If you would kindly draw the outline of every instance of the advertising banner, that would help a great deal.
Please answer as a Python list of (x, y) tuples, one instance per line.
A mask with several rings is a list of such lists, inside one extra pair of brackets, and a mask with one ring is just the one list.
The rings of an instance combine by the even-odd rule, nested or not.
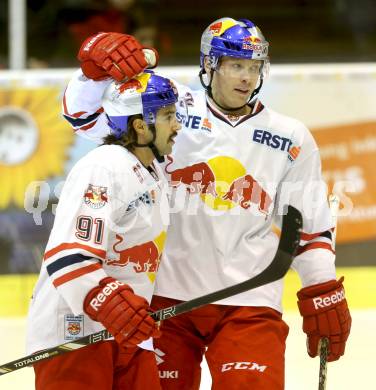
[[(92, 142), (76, 136), (61, 114), (61, 102), (64, 89), (74, 70), (42, 70), (44, 71), (0, 72), (0, 273), (27, 273), (38, 272), (49, 233), (53, 223), (54, 213), (65, 176), (76, 161), (95, 146)], [(349, 243), (376, 239), (376, 107), (376, 64), (366, 65), (333, 65), (272, 66), (272, 73), (262, 89), (262, 100), (273, 109), (301, 120), (310, 128), (320, 148), (324, 175), (330, 190), (334, 189), (341, 196), (340, 225), (337, 238), (338, 243)], [(156, 70), (192, 87), (200, 87), (196, 67), (167, 67)]]

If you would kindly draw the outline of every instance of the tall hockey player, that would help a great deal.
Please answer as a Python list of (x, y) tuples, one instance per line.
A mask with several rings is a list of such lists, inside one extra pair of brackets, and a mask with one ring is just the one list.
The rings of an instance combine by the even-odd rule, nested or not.
[(154, 288), (154, 282), (164, 244), (169, 213), (165, 176), (155, 159), (171, 152), (174, 139), (181, 126), (176, 119), (176, 90), (169, 79), (146, 72), (126, 82), (113, 82), (107, 87), (103, 97), (104, 112), (111, 129), (102, 146), (95, 149), (78, 161), (67, 177), (57, 208), (55, 221), (48, 243), (29, 312), (27, 346), (30, 353), (48, 348), (106, 329), (113, 335), (115, 340), (104, 341), (34, 365), (37, 390), (57, 390), (160, 389), (159, 377), (151, 339), (160, 333), (150, 314), (149, 305)]
[[(289, 203), (301, 211), (304, 219), (301, 245), (293, 264), (302, 279), (302, 288), (298, 293), (298, 305), (303, 318), (303, 329), (307, 336), (308, 355), (317, 356), (320, 337), (327, 336), (330, 343), (329, 361), (337, 360), (344, 352), (351, 325), (351, 320), (343, 287), (343, 278), (336, 280), (333, 249), (331, 244), (333, 227), (322, 179), (318, 147), (308, 129), (299, 121), (275, 112), (265, 106), (257, 97), (269, 67), (268, 44), (261, 32), (251, 21), (222, 18), (210, 24), (203, 34), (201, 42), (200, 77), (205, 90), (195, 91), (177, 84), (178, 92), (188, 107), (188, 113), (178, 105), (177, 117), (184, 127), (177, 138), (175, 147), (165, 166), (173, 191), (171, 199), (172, 209), (162, 266), (158, 275), (152, 307), (156, 309), (194, 298), (248, 279), (266, 268), (276, 251), (278, 239), (272, 228), (273, 223), (279, 225), (285, 204)], [(213, 390), (242, 389), (275, 390), (284, 388), (284, 354), (288, 327), (282, 319), (281, 299), (283, 284), (281, 280), (165, 321), (162, 326), (163, 336), (155, 342), (163, 390), (199, 389), (200, 363), (205, 353), (213, 381)], [(65, 97), (67, 115), (72, 118), (71, 107), (76, 107), (73, 124), (78, 133), (96, 139), (106, 129), (98, 125), (103, 118), (99, 99), (104, 86), (90, 82), (84, 87), (78, 78), (72, 78)], [(108, 65), (98, 54), (100, 43), (87, 50), (92, 59), (103, 71)], [(122, 59), (112, 55), (112, 66), (121, 69)]]

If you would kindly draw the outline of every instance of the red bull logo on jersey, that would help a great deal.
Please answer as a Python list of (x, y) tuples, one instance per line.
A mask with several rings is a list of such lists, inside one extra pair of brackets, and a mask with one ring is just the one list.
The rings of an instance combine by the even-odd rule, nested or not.
[(251, 175), (248, 174), (235, 180), (231, 183), (230, 188), (226, 194), (222, 198), (222, 199), (231, 201), (240, 205), (241, 208), (248, 209), (252, 203), (258, 205), (261, 212), (267, 213), (272, 202), (272, 200), (267, 193)]
[(166, 172), (170, 175), (170, 183), (171, 187), (176, 189), (184, 184), (187, 191), (190, 195), (199, 194), (202, 200), (211, 208), (219, 210), (228, 210), (236, 206), (239, 206), (244, 209), (250, 209), (253, 204), (260, 212), (267, 215), (273, 202), (271, 197), (256, 179), (251, 174), (247, 173), (245, 169), (239, 161), (233, 158), (225, 156), (219, 156), (209, 160), (208, 162), (199, 162), (183, 168), (173, 169), (173, 157), (167, 156), (168, 162), (165, 168)]
[(107, 260), (107, 265), (112, 265), (124, 267), (131, 264), (133, 268), (136, 273), (145, 272), (156, 272), (159, 266), (160, 256), (158, 249), (155, 243), (151, 241), (122, 250), (117, 250), (116, 247), (119, 242), (123, 241), (121, 236), (117, 235), (118, 243), (114, 245), (114, 251), (119, 254), (118, 259), (114, 260)]
[(208, 164), (204, 162), (197, 163), (180, 169), (170, 170), (169, 166), (174, 162), (171, 156), (167, 156), (168, 163), (165, 168), (166, 172), (170, 175), (170, 183), (172, 187), (177, 187), (182, 184), (185, 184), (189, 193), (194, 194), (210, 194), (215, 197), (217, 194), (215, 190), (215, 178), (214, 173)]
[(89, 184), (84, 194), (84, 200), (85, 204), (94, 209), (98, 209), (104, 207), (107, 202), (108, 202), (107, 191), (107, 187)]
[(136, 273), (147, 273), (150, 280), (154, 283), (155, 275), (159, 267), (161, 255), (164, 245), (166, 234), (163, 230), (155, 239), (138, 245), (123, 249), (124, 240), (123, 236), (117, 234), (116, 237), (117, 241), (113, 246), (114, 253), (117, 254), (117, 258), (113, 259), (107, 259), (106, 261), (107, 265), (122, 267), (131, 266)]

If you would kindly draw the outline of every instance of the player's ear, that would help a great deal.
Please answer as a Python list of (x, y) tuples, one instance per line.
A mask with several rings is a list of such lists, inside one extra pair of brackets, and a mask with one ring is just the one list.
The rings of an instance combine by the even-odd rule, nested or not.
[(139, 118), (136, 118), (133, 122), (133, 127), (138, 137), (138, 139), (145, 137), (145, 136), (148, 132), (148, 127), (146, 123), (143, 119)]

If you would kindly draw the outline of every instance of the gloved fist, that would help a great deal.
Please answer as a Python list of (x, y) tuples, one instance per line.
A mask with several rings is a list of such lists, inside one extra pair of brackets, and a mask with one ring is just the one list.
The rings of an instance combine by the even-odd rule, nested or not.
[(81, 68), (85, 76), (96, 81), (111, 77), (118, 81), (132, 78), (141, 73), (148, 67), (156, 67), (158, 60), (158, 52), (154, 49), (143, 47), (133, 36), (125, 34), (110, 32), (102, 32), (88, 38), (83, 42), (77, 57), (81, 64)]
[(338, 281), (334, 280), (303, 288), (297, 293), (299, 310), (303, 318), (303, 330), (307, 335), (307, 348), (309, 356), (313, 357), (317, 356), (319, 340), (323, 337), (329, 338), (329, 352), (327, 360), (332, 361), (338, 360), (344, 353), (346, 341), (349, 335), (351, 326), (351, 317), (349, 312), (344, 289), (342, 282), (345, 278), (341, 277)]
[(113, 335), (116, 341), (124, 347), (133, 347), (145, 340), (151, 337), (160, 337), (160, 332), (156, 323), (150, 316), (147, 311), (149, 308), (148, 302), (142, 297), (134, 294), (132, 289), (127, 285), (110, 277), (106, 277), (100, 281), (98, 286), (92, 289), (87, 295), (84, 301), (84, 311), (92, 320), (101, 322), (106, 329)]

